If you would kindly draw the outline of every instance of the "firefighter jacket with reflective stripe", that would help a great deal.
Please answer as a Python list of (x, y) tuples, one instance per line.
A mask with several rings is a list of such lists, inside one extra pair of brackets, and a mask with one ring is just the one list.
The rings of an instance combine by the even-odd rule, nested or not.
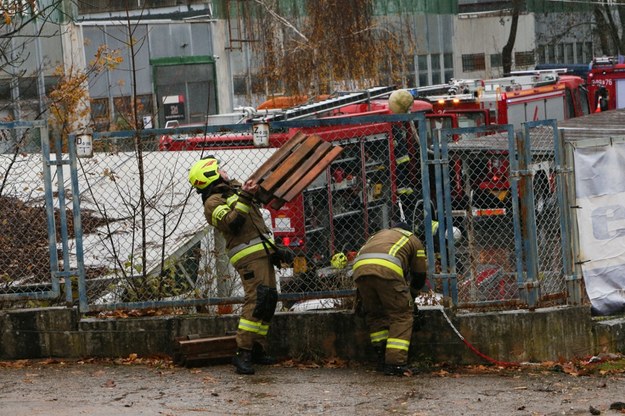
[(372, 236), (361, 249), (354, 261), (353, 268), (353, 276), (356, 281), (360, 276), (371, 275), (387, 279), (396, 279), (409, 280), (414, 272), (427, 272), (425, 251), (422, 243), (413, 233), (399, 228), (383, 229)]
[(272, 251), (270, 246), (263, 242), (259, 235), (262, 234), (269, 238), (271, 234), (264, 221), (258, 205), (244, 194), (240, 192), (240, 184), (236, 181), (232, 180), (228, 182), (217, 184), (204, 203), (204, 211), (207, 221), (223, 233), (226, 241), (226, 247), (232, 264), (236, 264), (241, 258), (253, 259), (267, 256), (267, 250)]

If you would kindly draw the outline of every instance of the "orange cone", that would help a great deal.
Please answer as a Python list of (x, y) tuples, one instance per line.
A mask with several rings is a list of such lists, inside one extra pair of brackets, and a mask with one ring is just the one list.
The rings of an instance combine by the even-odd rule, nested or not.
[(599, 98), (597, 101), (597, 106), (595, 112), (596, 113), (600, 113), (601, 111), (601, 103)]

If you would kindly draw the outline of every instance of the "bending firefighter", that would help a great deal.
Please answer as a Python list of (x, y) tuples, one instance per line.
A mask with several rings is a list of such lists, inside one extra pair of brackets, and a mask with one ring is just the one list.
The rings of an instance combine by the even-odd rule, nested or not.
[(383, 371), (387, 375), (412, 375), (413, 371), (408, 366), (408, 355), (413, 328), (414, 298), (425, 283), (426, 271), (426, 254), (422, 243), (409, 229), (405, 223), (397, 223), (393, 228), (381, 230), (372, 236), (360, 250), (353, 263), (353, 276), (361, 300), (366, 322), (369, 328), (371, 341), (378, 358), (378, 371)]
[(267, 348), (267, 334), (270, 322), (275, 312), (278, 296), (276, 288), (275, 270), (271, 260), (272, 249), (270, 232), (264, 222), (258, 205), (254, 201), (253, 197), (259, 186), (248, 179), (242, 186), (235, 180), (229, 179), (225, 171), (220, 169), (218, 160), (210, 156), (195, 163), (189, 170), (189, 181), (201, 196), (207, 221), (222, 233), (226, 241), (226, 247), (230, 261), (241, 277), (244, 290), (244, 301), (237, 331), (236, 340), (238, 349), (233, 361), (237, 374), (254, 374), (253, 364), (272, 364), (276, 361), (266, 354)]

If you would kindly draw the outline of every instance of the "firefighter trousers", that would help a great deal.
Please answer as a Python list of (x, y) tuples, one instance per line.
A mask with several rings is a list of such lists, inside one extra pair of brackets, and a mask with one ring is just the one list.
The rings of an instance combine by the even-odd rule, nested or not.
[(409, 347), (412, 334), (413, 316), (412, 312), (414, 303), (410, 293), (409, 287), (405, 281), (397, 279), (386, 279), (375, 276), (361, 276), (355, 282), (362, 299), (362, 304), (365, 314), (365, 319), (370, 331), (371, 341), (374, 346), (386, 344), (385, 363), (391, 365), (402, 365), (407, 364)]
[(269, 328), (269, 324), (275, 312), (277, 301), (276, 279), (274, 266), (268, 257), (264, 256), (247, 262), (244, 258), (236, 264), (236, 268), (241, 278), (244, 291), (244, 300), (237, 330), (236, 340), (238, 348), (251, 350), (256, 342), (267, 352), (267, 341), (266, 336)]

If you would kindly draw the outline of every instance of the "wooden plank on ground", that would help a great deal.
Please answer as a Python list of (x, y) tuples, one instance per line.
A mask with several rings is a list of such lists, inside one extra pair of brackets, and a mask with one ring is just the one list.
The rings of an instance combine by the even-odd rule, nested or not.
[(226, 359), (230, 359), (235, 355), (237, 347), (236, 342), (236, 336), (206, 337), (198, 337), (196, 334), (185, 337), (176, 338), (174, 349), (174, 362), (178, 364), (187, 366), (202, 365), (206, 365), (212, 363), (222, 362)]

